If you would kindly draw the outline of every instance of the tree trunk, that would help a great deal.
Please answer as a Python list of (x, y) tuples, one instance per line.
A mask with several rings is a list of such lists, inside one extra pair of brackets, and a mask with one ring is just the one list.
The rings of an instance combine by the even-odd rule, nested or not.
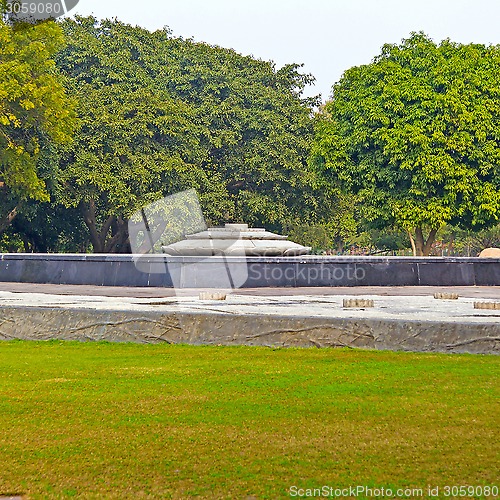
[(113, 222), (111, 227), (112, 231), (112, 235), (111, 239), (106, 242), (105, 249), (105, 253), (131, 253), (128, 231), (128, 223), (121, 217), (117, 217)]
[(414, 244), (411, 245), (414, 247), (414, 255), (419, 256), (429, 256), (432, 248), (432, 246), (435, 241), (438, 230), (433, 228), (430, 232), (426, 242), (424, 238), (423, 233), (422, 226), (417, 226), (415, 229), (415, 235)]
[(106, 253), (106, 240), (111, 226), (115, 220), (115, 216), (110, 216), (102, 225), (100, 230), (97, 229), (96, 210), (94, 200), (90, 200), (87, 204), (83, 202), (79, 205), (82, 212), (85, 224), (89, 230), (90, 239), (93, 247), (94, 253)]
[(413, 254), (413, 256), (417, 256), (417, 252), (416, 248), (415, 241), (411, 233), (411, 231), (408, 231), (408, 234), (412, 248)]
[(421, 226), (417, 226), (415, 229), (415, 250), (416, 256), (423, 256), (424, 254), (424, 249), (425, 243), (423, 233)]
[(450, 236), (450, 240), (447, 247), (447, 256), (450, 256), (454, 254), (454, 240), (455, 238), (453, 234)]

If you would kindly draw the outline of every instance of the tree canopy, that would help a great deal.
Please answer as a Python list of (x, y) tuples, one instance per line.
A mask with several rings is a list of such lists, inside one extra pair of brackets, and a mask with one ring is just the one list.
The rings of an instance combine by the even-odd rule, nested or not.
[[(446, 40), (438, 45), (422, 33), (415, 33), (398, 45), (385, 45), (380, 55), (370, 64), (349, 69), (333, 88), (333, 98), (324, 106), (316, 124), (316, 136), (311, 157), (312, 164), (334, 184), (357, 199), (365, 219), (386, 225), (395, 223), (409, 231), (416, 255), (428, 254), (438, 228), (448, 223), (464, 228), (477, 229), (498, 222), (500, 213), (500, 46), (462, 45)], [(426, 241), (423, 233), (427, 229), (429, 233)]]
[(114, 20), (77, 17), (55, 22), (0, 24), (0, 233), (11, 227), (0, 239), (1, 248), (24, 248), (28, 251), (130, 252), (126, 222), (134, 212), (168, 195), (195, 188), (207, 223), (242, 222), (288, 232), (301, 243), (342, 253), (347, 245), (358, 245), (377, 251), (379, 247), (397, 249), (412, 245), (416, 255), (428, 254), (441, 226), (457, 237), (500, 223), (500, 46), (462, 45), (446, 40), (437, 45), (423, 33), (415, 33), (397, 45), (385, 45), (371, 64), (350, 68), (333, 88), (332, 100), (318, 108), (318, 99), (303, 98), (304, 88), (314, 80), (295, 63), (278, 68), (273, 63), (238, 54), (232, 50), (174, 37), (168, 29), (152, 32)]
[[(69, 44), (57, 57), (57, 63), (66, 78), (69, 91), (79, 99), (78, 114), (81, 125), (72, 149), (65, 154), (60, 177), (60, 200), (67, 206), (79, 206), (87, 224), (95, 251), (124, 251), (126, 218), (146, 203), (183, 189), (196, 188), (200, 195), (205, 215), (210, 223), (233, 221), (279, 224), (305, 213), (306, 209), (299, 193), (313, 190), (313, 174), (306, 161), (313, 132), (311, 116), (313, 101), (301, 97), (304, 87), (313, 80), (301, 74), (297, 65), (289, 65), (277, 70), (272, 63), (242, 56), (231, 50), (172, 37), (168, 30), (152, 32), (114, 20), (99, 21), (90, 17), (63, 20), (62, 24)], [(316, 198), (309, 196), (311, 211), (315, 208)]]
[(0, 233), (10, 224), (17, 213), (19, 203), (26, 199), (49, 200), (46, 182), (56, 165), (53, 153), (55, 145), (70, 142), (74, 124), (73, 102), (67, 96), (53, 57), (63, 47), (64, 39), (61, 27), (53, 22), (46, 22), (34, 25), (11, 25), (0, 20), (0, 225)]

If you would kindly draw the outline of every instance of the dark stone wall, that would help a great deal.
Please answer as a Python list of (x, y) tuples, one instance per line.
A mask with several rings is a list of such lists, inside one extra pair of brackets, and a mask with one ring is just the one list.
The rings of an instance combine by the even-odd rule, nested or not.
[(313, 256), (291, 257), (225, 257), (174, 257), (159, 255), (142, 256), (107, 254), (0, 254), (0, 282), (9, 282), (116, 286), (201, 288), (308, 287), (344, 286), (500, 286), (500, 259), (493, 258), (409, 257), (320, 257)]

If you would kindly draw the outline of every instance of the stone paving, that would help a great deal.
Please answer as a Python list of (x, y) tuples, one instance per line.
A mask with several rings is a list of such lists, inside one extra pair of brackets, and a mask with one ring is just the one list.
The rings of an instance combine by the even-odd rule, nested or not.
[[(457, 293), (462, 297), (500, 300), (500, 287), (486, 286), (444, 287), (419, 286), (397, 287), (384, 286), (382, 287), (331, 287), (275, 288), (270, 287), (262, 288), (252, 288), (238, 289), (235, 293), (246, 296), (318, 296), (342, 295), (349, 296), (369, 295), (384, 296), (433, 296), (435, 292), (448, 293)], [(137, 287), (115, 287), (80, 285), (65, 285), (18, 283), (0, 283), (0, 291), (24, 293), (42, 293), (60, 295), (80, 295), (118, 297), (149, 297), (156, 298), (176, 296), (176, 292), (173, 288)], [(184, 289), (181, 294), (186, 295), (198, 296), (199, 290)]]
[[(3, 284), (0, 288), (0, 305), (4, 307), (45, 307), (124, 311), (194, 312), (248, 315), (268, 315), (302, 317), (351, 318), (378, 318), (410, 321), (465, 322), (495, 324), (500, 322), (500, 311), (474, 309), (474, 301), (500, 301), (500, 290), (494, 287), (465, 287), (451, 289), (460, 296), (458, 300), (436, 300), (433, 295), (437, 290), (444, 293), (449, 289), (432, 287), (369, 288), (249, 289), (239, 290), (227, 295), (226, 301), (199, 300), (199, 290), (181, 290), (177, 297), (173, 289), (137, 289), (129, 288), (47, 285), (35, 285)], [(343, 299), (354, 296), (373, 300), (375, 307), (362, 309), (343, 308)]]
[[(223, 301), (199, 300), (200, 290), (181, 290), (177, 297), (174, 289), (158, 289), (48, 285), (4, 284), (0, 285), (0, 338), (91, 340), (239, 345), (298, 346), (334, 347), (341, 346), (384, 349), (492, 354), (500, 352), (500, 310), (474, 309), (474, 302), (500, 302), (499, 287), (422, 287), (254, 289), (235, 290)], [(343, 301), (350, 298), (373, 300), (374, 307), (358, 308), (343, 308)], [(458, 300), (434, 299), (435, 292), (459, 294)]]

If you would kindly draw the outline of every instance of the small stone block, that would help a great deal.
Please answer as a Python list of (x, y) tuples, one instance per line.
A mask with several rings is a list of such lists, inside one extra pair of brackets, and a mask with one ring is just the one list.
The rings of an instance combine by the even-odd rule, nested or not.
[(202, 300), (216, 300), (221, 301), (226, 300), (226, 295), (225, 293), (211, 292), (201, 292), (199, 295), (199, 299)]
[(500, 302), (474, 302), (474, 309), (493, 310), (500, 310)]
[(448, 300), (457, 300), (459, 297), (459, 295), (455, 293), (435, 293), (434, 296), (435, 299)]
[(343, 307), (346, 308), (373, 308), (374, 306), (374, 301), (370, 299), (344, 299), (343, 302)]

